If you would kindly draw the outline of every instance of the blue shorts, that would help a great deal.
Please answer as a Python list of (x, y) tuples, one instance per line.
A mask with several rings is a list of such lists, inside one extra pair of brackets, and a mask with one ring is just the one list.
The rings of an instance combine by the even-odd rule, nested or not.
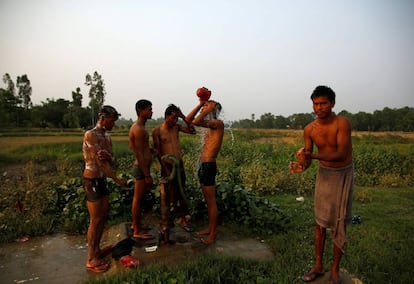
[(201, 185), (208, 186), (216, 185), (215, 184), (215, 177), (217, 173), (217, 166), (216, 162), (204, 162), (206, 163), (201, 163), (199, 166), (198, 173), (198, 177)]
[(106, 196), (110, 194), (107, 184), (106, 178), (92, 178), (94, 179), (87, 178), (83, 178), (83, 187), (85, 191), (87, 201), (93, 202), (98, 200), (104, 196)]

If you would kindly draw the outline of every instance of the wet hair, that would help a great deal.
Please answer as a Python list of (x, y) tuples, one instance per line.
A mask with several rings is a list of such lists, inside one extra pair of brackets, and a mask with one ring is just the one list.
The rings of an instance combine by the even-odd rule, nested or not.
[(165, 111), (164, 117), (166, 118), (175, 112), (180, 112), (180, 108), (179, 108), (175, 105), (174, 104), (170, 104), (170, 106), (169, 104)]
[(115, 117), (113, 118), (118, 119), (121, 114), (117, 112), (115, 108), (109, 105), (104, 105), (99, 112), (98, 117), (99, 117), (103, 116), (104, 118), (111, 117)]
[(318, 97), (327, 97), (329, 101), (334, 103), (335, 101), (335, 92), (329, 87), (320, 85), (315, 88), (311, 95), (311, 100)]
[(144, 109), (148, 107), (152, 106), (152, 104), (149, 100), (143, 99), (136, 101), (135, 109), (138, 116), (139, 114), (139, 112)]
[(215, 119), (216, 117), (216, 120), (219, 116), (222, 109), (222, 105), (218, 102), (215, 101), (216, 104), (215, 109), (213, 112), (214, 116)]

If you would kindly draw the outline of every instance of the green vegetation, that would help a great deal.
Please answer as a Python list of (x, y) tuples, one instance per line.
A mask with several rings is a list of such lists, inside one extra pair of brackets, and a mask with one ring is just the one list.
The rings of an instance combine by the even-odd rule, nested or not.
[[(220, 211), (220, 220), (237, 227), (237, 232), (265, 239), (275, 254), (275, 260), (270, 262), (250, 261), (213, 255), (202, 259), (194, 259), (177, 267), (149, 266), (132, 273), (101, 279), (102, 283), (203, 283), (207, 282), (220, 283), (288, 283), (295, 282), (300, 273), (311, 266), (313, 257), (313, 212), (312, 203), (313, 187), (317, 166), (316, 162), (302, 175), (290, 175), (287, 169), (288, 161), (292, 159), (302, 140), (300, 131), (284, 130), (235, 130), (226, 132), (224, 143), (218, 159), (218, 204)], [(413, 261), (409, 251), (413, 245), (414, 174), (412, 165), (414, 161), (414, 135), (407, 133), (364, 133), (354, 132), (353, 137), (357, 187), (354, 196), (354, 214), (362, 216), (363, 224), (350, 226), (348, 235), (349, 243), (342, 266), (366, 283), (409, 283)], [(37, 236), (63, 230), (73, 233), (84, 233), (88, 222), (81, 181), (83, 162), (81, 151), (82, 131), (62, 132), (47, 136), (47, 131), (22, 132), (20, 136), (15, 132), (0, 136), (0, 227), (1, 231), (0, 242), (12, 241), (23, 235)], [(200, 147), (200, 136), (181, 136), (187, 176), (187, 194), (194, 219), (203, 223), (206, 213), (196, 175), (197, 160)], [(130, 219), (130, 207), (132, 195), (132, 179), (128, 187), (120, 188), (110, 181), (111, 193), (110, 225)], [(126, 130), (118, 129), (112, 133), (118, 173), (129, 179), (133, 157), (128, 145)], [(147, 196), (146, 205), (156, 212), (159, 208), (159, 193), (155, 186)], [(153, 176), (156, 182), (159, 174), (159, 164), (153, 163)], [(332, 260), (332, 252), (328, 249), (326, 253), (326, 264)], [(305, 202), (297, 202), (294, 198), (300, 195), (305, 197)]]
[[(295, 201), (295, 195), (287, 194), (273, 195), (271, 200), (280, 205), (280, 209), (290, 216), (293, 226), (286, 232), (269, 235), (263, 238), (275, 254), (275, 261), (259, 261), (213, 255), (192, 259), (187, 262), (175, 265), (152, 265), (118, 275), (92, 280), (86, 283), (300, 283), (299, 277), (305, 270), (310, 269), (313, 263), (313, 201), (311, 197), (305, 199), (304, 203)], [(411, 250), (414, 244), (414, 217), (412, 213), (414, 209), (414, 192), (413, 188), (388, 189), (384, 188), (368, 188), (356, 187), (355, 192), (355, 199), (353, 209), (354, 214), (361, 216), (362, 223), (348, 226), (348, 242), (341, 266), (364, 283), (411, 283), (414, 261)], [(327, 238), (325, 254), (325, 263), (327, 267), (332, 261), (332, 239)]]

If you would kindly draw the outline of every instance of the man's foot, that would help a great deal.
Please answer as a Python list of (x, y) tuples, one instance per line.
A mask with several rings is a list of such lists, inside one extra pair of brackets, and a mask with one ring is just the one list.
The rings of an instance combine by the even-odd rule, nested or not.
[(102, 262), (97, 262), (95, 263), (90, 263), (86, 264), (86, 269), (93, 272), (100, 273), (107, 271), (109, 268), (110, 267), (108, 263)]
[(207, 228), (208, 229), (201, 230), (196, 232), (196, 235), (200, 236), (205, 235), (209, 235), (210, 233), (209, 229)]
[(101, 249), (100, 250), (97, 254), (96, 258), (100, 259), (105, 257), (111, 253), (114, 246), (115, 245), (108, 245)]
[(318, 278), (324, 276), (325, 272), (319, 272), (315, 270), (316, 271), (312, 271), (306, 272), (299, 278), (304, 282), (310, 282), (314, 281)]
[(207, 237), (208, 238), (201, 238), (200, 240), (203, 244), (208, 245), (210, 245), (216, 242), (216, 239), (215, 238), (211, 238)]

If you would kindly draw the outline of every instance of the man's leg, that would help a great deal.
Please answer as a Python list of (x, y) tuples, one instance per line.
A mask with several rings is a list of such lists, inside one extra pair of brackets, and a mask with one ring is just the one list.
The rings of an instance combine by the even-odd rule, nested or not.
[(215, 185), (211, 185), (213, 186), (202, 186), (202, 190), (207, 204), (208, 216), (209, 225), (208, 230), (208, 236), (204, 239), (201, 240), (206, 244), (210, 244), (215, 242), (217, 237), (217, 222), (218, 212), (216, 200), (216, 190)]
[(142, 199), (145, 191), (145, 180), (143, 179), (140, 180), (136, 179), (135, 181), (134, 188), (134, 192), (132, 204), (132, 219), (133, 235), (138, 235), (141, 233), (140, 226), (141, 204)]
[(324, 249), (326, 237), (326, 228), (322, 228), (320, 225), (316, 224), (315, 227), (314, 239), (315, 251), (315, 265), (314, 267), (315, 271), (322, 272), (324, 271), (323, 260)]
[(142, 229), (141, 226), (141, 216), (142, 200), (146, 190), (147, 185), (145, 184), (145, 180), (143, 179), (137, 179), (135, 180), (134, 189), (134, 194), (132, 204), (132, 221), (133, 237), (141, 239), (153, 239), (154, 237), (153, 235), (145, 233)]
[(307, 272), (302, 276), (302, 280), (306, 282), (311, 281), (316, 278), (323, 275), (325, 273), (323, 263), (323, 257), (326, 235), (326, 228), (324, 228), (316, 224), (315, 227), (314, 234), (314, 238), (315, 260), (315, 264), (312, 269), (308, 272)]
[(109, 204), (109, 196), (105, 195), (98, 200), (93, 202), (87, 201), (87, 207), (89, 212), (90, 218), (90, 223), (88, 229), (87, 235), (88, 245), (88, 253), (87, 266), (96, 266), (97, 260), (98, 262), (97, 255), (100, 250), (100, 242), (103, 234), (105, 223), (107, 219), (108, 210)]
[(342, 250), (336, 245), (334, 243), (333, 248), (333, 253), (334, 257), (330, 272), (330, 276), (331, 280), (337, 281), (340, 279), (339, 270), (340, 261), (343, 254)]

